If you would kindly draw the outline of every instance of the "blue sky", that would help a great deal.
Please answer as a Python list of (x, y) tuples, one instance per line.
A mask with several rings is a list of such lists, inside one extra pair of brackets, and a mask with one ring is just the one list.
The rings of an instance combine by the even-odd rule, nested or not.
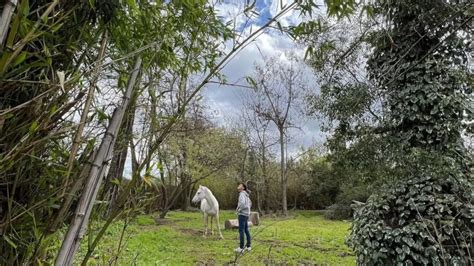
[[(250, 75), (253, 71), (254, 63), (262, 63), (262, 54), (269, 57), (272, 56), (284, 58), (284, 52), (293, 52), (302, 56), (304, 53), (304, 47), (298, 46), (287, 36), (281, 33), (277, 30), (271, 30), (259, 36), (259, 37), (236, 56), (223, 70), (223, 74), (226, 76), (229, 83), (233, 83), (247, 85), (244, 77)], [(219, 125), (228, 127), (234, 125), (241, 113), (244, 101), (242, 94), (248, 89), (230, 86), (209, 85), (204, 91), (204, 96), (205, 102), (210, 108), (209, 112), (214, 118), (215, 123)], [(267, 22), (272, 16), (278, 12), (280, 4), (280, 0), (260, 0), (256, 2), (256, 8), (259, 12), (260, 16), (249, 22), (245, 23), (245, 16), (240, 16), (236, 17), (244, 8), (245, 1), (241, 0), (237, 1), (227, 0), (217, 6), (218, 13), (225, 21), (234, 20), (236, 24), (236, 28), (248, 34), (251, 24), (253, 30)], [(297, 155), (301, 147), (309, 147), (315, 144), (323, 142), (325, 138), (323, 133), (320, 130), (320, 122), (313, 118), (307, 118), (298, 120), (301, 130), (292, 130), (290, 133), (292, 140), (288, 148), (289, 155)], [(284, 26), (290, 25), (300, 22), (299, 11), (294, 11), (282, 18), (281, 23)], [(312, 72), (309, 68), (304, 71), (306, 80), (313, 81)], [(243, 25), (248, 25), (245, 29)], [(284, 4), (289, 1), (283, 1)]]
[(261, 25), (267, 22), (271, 17), (271, 15), (269, 11), (270, 6), (262, 0), (258, 1), (256, 1), (256, 9), (259, 10), (260, 16), (258, 23)]

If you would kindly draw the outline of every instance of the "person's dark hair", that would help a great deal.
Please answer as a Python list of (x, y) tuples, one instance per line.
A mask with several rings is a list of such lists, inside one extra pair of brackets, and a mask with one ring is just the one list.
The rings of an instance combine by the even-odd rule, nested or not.
[(242, 185), (244, 189), (244, 191), (246, 191), (249, 195), (251, 192), (248, 188), (247, 184), (244, 182), (239, 182), (238, 184)]

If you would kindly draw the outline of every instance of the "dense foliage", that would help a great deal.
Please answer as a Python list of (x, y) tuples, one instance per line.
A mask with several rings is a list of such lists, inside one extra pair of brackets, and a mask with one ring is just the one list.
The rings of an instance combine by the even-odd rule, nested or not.
[[(193, 117), (202, 106), (199, 100), (201, 89), (212, 80), (218, 82), (225, 80), (219, 72), (235, 55), (285, 14), (298, 7), (303, 14), (309, 15), (316, 6), (313, 1), (297, 1), (283, 5), (275, 15), (246, 36), (241, 36), (241, 29), (232, 28), (233, 23), (218, 16), (215, 1), (200, 0), (150, 1), (146, 0), (68, 1), (51, 0), (37, 1), (19, 0), (17, 6), (12, 5), (12, 17), (10, 25), (2, 16), (2, 29), (8, 34), (0, 49), (0, 236), (0, 264), (39, 264), (51, 262), (56, 252), (55, 248), (63, 230), (74, 232), (67, 229), (77, 221), (83, 229), (74, 240), (80, 243), (90, 218), (75, 207), (86, 206), (93, 220), (105, 218), (106, 222), (98, 232), (88, 232), (89, 246), (82, 263), (86, 264), (110, 224), (117, 218), (126, 218), (144, 209), (144, 205), (156, 211), (155, 198), (165, 199), (162, 214), (178, 200), (185, 210), (195, 183), (230, 163), (229, 156), (240, 151), (241, 139), (211, 126), (209, 137), (193, 133), (200, 121)], [(261, 18), (255, 11), (255, 3), (246, 3), (241, 14), (253, 23)], [(218, 153), (206, 150), (222, 148), (221, 141), (236, 143)], [(102, 143), (107, 143), (106, 157), (97, 155)], [(114, 124), (120, 128), (104, 134)], [(119, 109), (125, 111), (124, 115), (114, 116)], [(95, 180), (104, 181), (104, 185), (94, 185)], [(77, 204), (86, 198), (86, 204)]]
[(352, 227), (352, 233), (349, 242), (357, 254), (359, 263), (364, 264), (381, 263), (385, 264), (408, 263), (420, 263), (426, 265), (467, 265), (471, 258), (472, 220), (472, 200), (474, 188), (453, 160), (449, 158), (420, 153), (412, 155), (405, 166), (407, 170), (404, 177), (383, 187), (382, 191), (371, 196), (365, 205), (357, 207)]
[(391, 156), (390, 162), (397, 171), (390, 174), (395, 180), (370, 197), (366, 204), (357, 208), (349, 241), (356, 252), (360, 264), (393, 263), (454, 264), (469, 264), (472, 241), (473, 213), (472, 197), (473, 190), (469, 164), (471, 160), (461, 137), (466, 121), (472, 120), (472, 111), (469, 106), (472, 102), (471, 82), (466, 52), (472, 31), (467, 25), (471, 19), (468, 1), (441, 1), (412, 1), (394, 2), (378, 1), (375, 6), (375, 19), (383, 20), (383, 29), (372, 33), (371, 44), (374, 49), (368, 61), (368, 76), (373, 85), (385, 95), (383, 103), (387, 106), (380, 132), (385, 135), (389, 150), (397, 150), (398, 156)]
[(364, 191), (366, 197), (372, 194), (365, 204), (358, 202), (349, 242), (356, 252), (360, 265), (407, 263), (440, 264), (470, 263), (472, 239), (472, 153), (465, 146), (473, 136), (469, 126), (473, 120), (472, 99), (472, 67), (469, 63), (469, 54), (472, 50), (472, 5), (467, 1), (441, 1), (377, 1), (358, 7), (359, 15), (336, 22), (329, 19), (319, 19), (303, 41), (309, 45), (310, 65), (316, 70), (320, 91), (309, 97), (310, 112), (326, 119), (326, 130), (332, 133), (327, 143), (330, 161), (346, 183), (352, 183), (345, 193), (348, 197), (330, 208), (333, 215), (347, 212), (351, 200), (362, 201), (357, 199), (359, 192)]
[[(256, 11), (256, 1), (248, 1), (233, 22), (218, 16), (215, 1), (195, 0), (152, 1), (144, 0), (69, 1), (51, 0), (19, 0), (7, 29), (7, 37), (0, 47), (0, 265), (49, 264), (54, 258), (63, 235), (76, 220), (89, 220), (89, 215), (74, 211), (81, 199), (94, 194), (88, 204), (92, 220), (101, 225), (97, 231), (87, 231), (87, 248), (82, 264), (86, 264), (109, 226), (119, 217), (125, 221), (139, 213), (158, 211), (163, 219), (171, 209), (187, 210), (197, 183), (207, 185), (214, 193), (224, 209), (235, 207), (237, 181), (248, 182), (255, 209), (263, 213), (287, 211), (287, 207), (297, 209), (328, 209), (327, 218), (348, 219), (355, 212), (349, 243), (355, 251), (359, 264), (472, 264), (473, 215), (472, 152), (465, 144), (472, 139), (473, 106), (472, 31), (473, 5), (467, 0), (376, 1), (367, 5), (358, 5), (355, 0), (325, 0), (328, 16), (310, 20), (317, 3), (311, 0), (280, 2), (279, 11), (270, 19)], [(235, 55), (263, 32), (273, 27), (308, 45), (308, 62), (315, 70), (317, 84), (308, 84), (296, 64), (275, 60), (270, 64), (257, 67), (254, 77), (247, 79), (253, 103), (245, 109), (248, 124), (237, 130), (220, 128), (211, 122), (199, 92), (209, 83), (227, 83), (220, 72)], [(308, 98), (309, 112), (325, 119), (322, 127), (329, 133), (324, 152), (313, 147), (295, 154), (288, 154), (289, 128), (296, 126), (301, 105), (300, 99), (310, 86), (316, 88)], [(306, 22), (283, 27), (279, 20), (295, 9)], [(110, 147), (99, 165), (94, 163), (102, 139), (110, 139)], [(101, 170), (95, 175), (104, 185), (89, 186), (93, 167)], [(243, 28), (231, 28), (242, 18), (248, 19)], [(124, 110), (123, 119), (113, 120), (116, 110)], [(103, 133), (116, 123), (116, 132)], [(83, 235), (73, 238), (79, 245)], [(349, 206), (358, 201), (355, 211)]]
[[(191, 4), (186, 1), (174, 1), (163, 3), (152, 3), (145, 1), (20, 1), (15, 11), (7, 40), (1, 51), (0, 113), (0, 213), (1, 219), (0, 263), (8, 264), (50, 261), (52, 243), (57, 237), (58, 230), (71, 218), (77, 199), (80, 195), (88, 169), (87, 161), (102, 136), (112, 109), (118, 105), (129, 76), (136, 55), (140, 54), (144, 62), (139, 89), (135, 92), (123, 128), (129, 128), (120, 134), (128, 138), (124, 145), (121, 139), (116, 147), (117, 155), (127, 150), (130, 139), (143, 117), (138, 109), (134, 120), (137, 99), (148, 102), (151, 96), (143, 91), (161, 95), (177, 95), (169, 89), (174, 87), (174, 81), (167, 82), (170, 87), (165, 89), (156, 85), (160, 79), (182, 80), (191, 73), (203, 72), (215, 66), (220, 53), (217, 49), (220, 42), (230, 37), (232, 33), (216, 15), (214, 8), (202, 0)], [(167, 109), (174, 111), (160, 117), (161, 126), (172, 125), (185, 105), (181, 104), (180, 108)], [(124, 168), (122, 164), (121, 171), (110, 171), (116, 175), (108, 180), (120, 179)], [(112, 169), (125, 160), (113, 160)], [(143, 151), (141, 142), (137, 141), (136, 146)], [(85, 119), (79, 122), (77, 118), (82, 115)], [(125, 209), (133, 205), (127, 202)], [(83, 131), (80, 124), (87, 126)], [(162, 135), (169, 132), (162, 130)]]

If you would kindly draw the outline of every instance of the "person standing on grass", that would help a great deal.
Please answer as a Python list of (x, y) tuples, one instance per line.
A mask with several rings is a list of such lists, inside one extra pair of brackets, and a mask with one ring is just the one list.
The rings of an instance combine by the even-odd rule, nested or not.
[[(245, 183), (239, 183), (237, 189), (239, 193), (238, 205), (236, 210), (238, 215), (239, 230), (240, 240), (240, 246), (234, 250), (236, 251), (234, 252), (241, 253), (245, 251), (251, 251), (251, 238), (250, 233), (248, 227), (248, 221), (250, 214), (251, 205), (251, 201), (249, 197), (249, 192)], [(244, 233), (247, 241), (246, 246), (244, 244)]]

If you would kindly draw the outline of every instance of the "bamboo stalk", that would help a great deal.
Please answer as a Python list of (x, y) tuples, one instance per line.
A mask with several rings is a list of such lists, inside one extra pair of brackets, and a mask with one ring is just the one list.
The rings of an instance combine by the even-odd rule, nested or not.
[(78, 128), (74, 137), (73, 144), (71, 150), (70, 156), (68, 162), (68, 167), (66, 177), (62, 184), (63, 190), (61, 196), (63, 196), (67, 188), (69, 183), (69, 179), (77, 152), (82, 138), (83, 131), (87, 123), (87, 119), (90, 108), (94, 94), (99, 74), (98, 71), (99, 67), (103, 60), (108, 40), (107, 29), (103, 33), (100, 50), (95, 66), (95, 68), (92, 74), (92, 78), (87, 95), (86, 101), (84, 107), (80, 120)]
[(18, 0), (7, 0), (3, 7), (2, 16), (1, 14), (0, 21), (0, 47), (3, 47), (4, 41), (5, 41), (13, 13), (17, 5)]
[(121, 123), (130, 99), (141, 65), (142, 60), (138, 57), (133, 70), (121, 106), (116, 108), (112, 117), (109, 125), (100, 145), (90, 171), (87, 182), (83, 191), (73, 219), (70, 225), (67, 233), (63, 240), (61, 248), (56, 259), (55, 265), (72, 265), (73, 259), (82, 238), (86, 231), (93, 206), (99, 188), (101, 184), (102, 178), (105, 173), (105, 165), (112, 154), (117, 132)]
[(96, 153), (97, 152), (93, 151), (90, 156), (87, 162), (85, 167), (83, 167), (81, 172), (77, 180), (75, 180), (71, 188), (66, 195), (57, 214), (55, 219), (47, 229), (47, 233), (51, 233), (56, 231), (58, 224), (64, 219), (64, 215), (71, 205), (75, 195), (79, 191), (87, 176), (90, 171), (90, 165), (92, 164), (95, 157)]

